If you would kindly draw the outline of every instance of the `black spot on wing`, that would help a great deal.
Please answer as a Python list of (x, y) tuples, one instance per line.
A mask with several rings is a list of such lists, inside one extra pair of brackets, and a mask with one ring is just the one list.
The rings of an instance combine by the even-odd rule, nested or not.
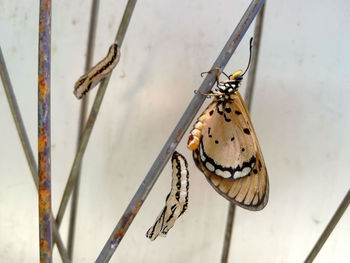
[(224, 118), (226, 122), (230, 122), (232, 120), (229, 118), (227, 118), (226, 114), (224, 114)]
[(211, 128), (209, 126), (208, 130), (208, 134), (209, 138), (212, 138), (212, 136), (210, 132), (211, 132)]
[(244, 128), (244, 130), (243, 130), (245, 134), (249, 135), (250, 134), (250, 130), (248, 128)]

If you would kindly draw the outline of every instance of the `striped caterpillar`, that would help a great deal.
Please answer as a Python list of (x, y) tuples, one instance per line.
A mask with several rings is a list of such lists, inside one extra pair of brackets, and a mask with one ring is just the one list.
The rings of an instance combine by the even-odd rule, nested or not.
[(95, 66), (90, 69), (87, 73), (80, 77), (78, 81), (75, 84), (74, 89), (74, 93), (77, 98), (80, 99), (91, 89), (94, 87), (114, 69), (118, 62), (120, 57), (120, 52), (119, 47), (117, 43), (113, 43), (110, 47), (107, 56), (102, 60)]
[(146, 234), (146, 237), (150, 238), (152, 241), (156, 239), (158, 235), (165, 237), (169, 231), (173, 226), (178, 217), (179, 217), (184, 213), (188, 206), (189, 184), (189, 173), (187, 168), (188, 166), (186, 159), (179, 153), (175, 151), (172, 157), (172, 181), (171, 190), (166, 199), (166, 204), (152, 227), (150, 227)]

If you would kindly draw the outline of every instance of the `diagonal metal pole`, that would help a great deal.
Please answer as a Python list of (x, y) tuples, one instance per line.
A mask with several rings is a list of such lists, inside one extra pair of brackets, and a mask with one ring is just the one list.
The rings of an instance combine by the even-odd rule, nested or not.
[[(252, 99), (254, 88), (257, 66), (258, 59), (263, 25), (264, 11), (266, 3), (264, 3), (259, 12), (257, 16), (256, 21), (254, 32), (254, 41), (252, 53), (251, 62), (249, 73), (247, 81), (247, 86), (245, 94), (245, 101), (249, 112), (252, 104)], [(233, 226), (235, 211), (235, 207), (236, 207), (233, 203), (229, 203), (229, 207), (227, 217), (223, 248), (222, 252), (221, 263), (227, 263), (228, 261), (230, 247), (232, 234)]]
[[(10, 108), (15, 124), (26, 158), (28, 164), (30, 169), (33, 180), (38, 191), (38, 173), (36, 163), (23, 122), (19, 109), (16, 98), (14, 93), (6, 66), (4, 58), (0, 46), (0, 74), (5, 91), (9, 104)], [(67, 251), (63, 244), (61, 237), (58, 231), (57, 225), (53, 222), (53, 236), (54, 240), (57, 244), (58, 249), (63, 262), (70, 262)], [(54, 221), (54, 217), (52, 220)]]
[(306, 263), (310, 263), (314, 261), (314, 260), (332, 232), (343, 215), (350, 203), (350, 190), (348, 190), (348, 191), (332, 218), (321, 235), (313, 248), (308, 256), (304, 262)]
[[(96, 95), (91, 111), (82, 135), (80, 139), (79, 147), (74, 160), (66, 186), (64, 192), (57, 215), (56, 220), (58, 226), (61, 224), (68, 202), (70, 196), (74, 187), (77, 177), (77, 172), (82, 160), (84, 154), (94, 125), (103, 99), (111, 75), (102, 80)], [(119, 48), (122, 46), (123, 40), (133, 12), (137, 0), (129, 0), (126, 7), (122, 20), (117, 33), (115, 41), (119, 44)]]
[[(73, 253), (76, 221), (78, 206), (78, 201), (82, 163), (81, 162), (77, 170), (77, 177), (72, 196), (70, 218), (69, 222), (68, 239), (67, 246), (69, 257), (73, 259)], [(90, 19), (89, 34), (87, 48), (87, 55), (85, 65), (85, 72), (91, 68), (92, 64), (94, 49), (97, 23), (99, 4), (100, 0), (93, 0), (92, 2)], [(78, 148), (80, 141), (80, 136), (82, 135), (87, 116), (87, 112), (89, 93), (83, 97), (81, 104), (78, 133)]]
[[(161, 151), (126, 209), (123, 215), (114, 229), (97, 259), (96, 262), (100, 263), (109, 261), (128, 229), (159, 176), (164, 167), (195, 116), (205, 99), (205, 97), (199, 94), (204, 93), (208, 93), (215, 83), (216, 74), (213, 72), (206, 76), (197, 92), (192, 100), (172, 133), (163, 147)], [(253, 0), (249, 6), (221, 52), (211, 68), (218, 67), (222, 70), (228, 62), (260, 8), (264, 2), (264, 0)]]
[(40, 248), (40, 262), (52, 262), (52, 232), (51, 197), (51, 142), (50, 119), (50, 112), (51, 74), (50, 70), (51, 58), (51, 0), (40, 0), (39, 25), (39, 49), (38, 72), (38, 159), (39, 191), (39, 226)]
[(2, 51), (0, 46), (0, 75), (10, 108), (11, 113), (18, 133), (19, 135), (23, 150), (34, 182), (37, 189), (38, 189), (38, 175), (36, 161), (32, 152), (27, 133), (26, 132), (16, 99), (12, 86), (5, 62)]

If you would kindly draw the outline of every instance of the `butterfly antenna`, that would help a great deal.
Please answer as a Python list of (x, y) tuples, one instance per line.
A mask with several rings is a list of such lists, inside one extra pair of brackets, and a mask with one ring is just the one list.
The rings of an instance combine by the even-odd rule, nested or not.
[(250, 40), (250, 44), (249, 53), (250, 51), (249, 55), (249, 59), (247, 67), (243, 74), (240, 76), (242, 76), (248, 71), (251, 61), (252, 52), (253, 40), (253, 36)]
[(222, 70), (222, 74), (224, 74), (229, 80), (231, 76), (232, 75), (229, 76), (224, 72)]

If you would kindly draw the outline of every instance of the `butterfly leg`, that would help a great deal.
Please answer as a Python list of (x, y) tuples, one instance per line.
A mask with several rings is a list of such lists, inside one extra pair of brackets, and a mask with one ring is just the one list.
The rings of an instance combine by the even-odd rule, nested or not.
[(204, 74), (208, 74), (212, 72), (212, 71), (216, 71), (217, 75), (216, 73), (216, 82), (217, 84), (215, 85), (219, 86), (219, 80), (220, 72), (220, 68), (218, 67), (216, 67), (206, 72), (202, 72), (201, 75), (202, 78)]

